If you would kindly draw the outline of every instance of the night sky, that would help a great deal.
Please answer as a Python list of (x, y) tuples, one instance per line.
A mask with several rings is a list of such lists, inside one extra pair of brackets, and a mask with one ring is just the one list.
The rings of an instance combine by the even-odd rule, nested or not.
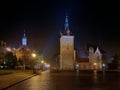
[(86, 44), (95, 44), (100, 45), (103, 49), (113, 53), (119, 53), (120, 51), (120, 47), (119, 49), (120, 43), (120, 35), (119, 37), (120, 23), (119, 7), (119, 3), (114, 1), (106, 0), (64, 0), (56, 1), (48, 0), (41, 1), (43, 0), (35, 1), (28, 1), (30, 2), (18, 0), (16, 2), (14, 1), (9, 1), (0, 2), (0, 40), (2, 40), (6, 42), (8, 46), (14, 47), (17, 48), (21, 45), (21, 39), (25, 28), (26, 32), (28, 41), (28, 46), (43, 54), (46, 58), (47, 59), (52, 59), (55, 55), (59, 53), (59, 44), (60, 32), (64, 27), (64, 22), (66, 13), (67, 13), (69, 18), (70, 30), (75, 36), (75, 49), (79, 49), (84, 48)]

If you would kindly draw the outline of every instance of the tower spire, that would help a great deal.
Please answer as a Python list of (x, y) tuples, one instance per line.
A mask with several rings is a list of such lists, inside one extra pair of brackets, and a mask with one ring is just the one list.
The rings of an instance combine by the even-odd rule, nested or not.
[(25, 30), (24, 28), (24, 32), (23, 37), (26, 37)]
[(98, 45), (95, 52), (95, 54), (100, 54), (100, 51)]
[(65, 30), (67, 35), (69, 35), (70, 34), (69, 25), (68, 15), (66, 13), (65, 24)]
[(25, 32), (25, 28), (24, 31), (22, 39), (22, 45), (25, 45), (26, 47), (27, 43), (27, 38)]

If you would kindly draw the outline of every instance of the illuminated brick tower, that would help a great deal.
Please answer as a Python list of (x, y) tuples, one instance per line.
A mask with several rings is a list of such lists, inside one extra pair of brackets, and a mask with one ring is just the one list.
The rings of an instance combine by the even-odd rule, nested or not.
[(68, 16), (66, 16), (65, 21), (65, 27), (63, 32), (61, 32), (60, 45), (60, 69), (63, 70), (74, 70), (75, 64), (75, 62), (74, 55), (75, 57), (74, 52), (74, 37), (75, 36), (71, 35), (71, 33), (69, 29)]

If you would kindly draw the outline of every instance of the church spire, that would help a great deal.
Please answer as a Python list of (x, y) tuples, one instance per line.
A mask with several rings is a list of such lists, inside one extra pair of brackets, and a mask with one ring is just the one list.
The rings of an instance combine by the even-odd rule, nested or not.
[(23, 37), (26, 37), (25, 30), (24, 28), (24, 33)]
[(68, 15), (66, 15), (65, 22), (65, 30), (67, 35), (69, 35), (70, 34), (69, 25)]
[(97, 45), (97, 47), (95, 53), (96, 54), (101, 54), (99, 49)]
[(27, 38), (25, 32), (25, 28), (24, 31), (22, 39), (22, 45), (25, 45), (26, 47), (27, 43)]

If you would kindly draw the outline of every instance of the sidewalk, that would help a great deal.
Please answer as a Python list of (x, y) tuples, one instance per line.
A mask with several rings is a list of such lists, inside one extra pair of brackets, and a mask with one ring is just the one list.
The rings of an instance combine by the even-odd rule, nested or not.
[(35, 74), (34, 75), (32, 70), (30, 71), (23, 71), (19, 72), (6, 75), (1, 75), (0, 78), (0, 90), (4, 88), (8, 87), (14, 84), (29, 78), (34, 76)]
[[(120, 69), (107, 69), (109, 70), (104, 70), (107, 72), (120, 72)], [(102, 70), (97, 70), (100, 71), (104, 71)]]

